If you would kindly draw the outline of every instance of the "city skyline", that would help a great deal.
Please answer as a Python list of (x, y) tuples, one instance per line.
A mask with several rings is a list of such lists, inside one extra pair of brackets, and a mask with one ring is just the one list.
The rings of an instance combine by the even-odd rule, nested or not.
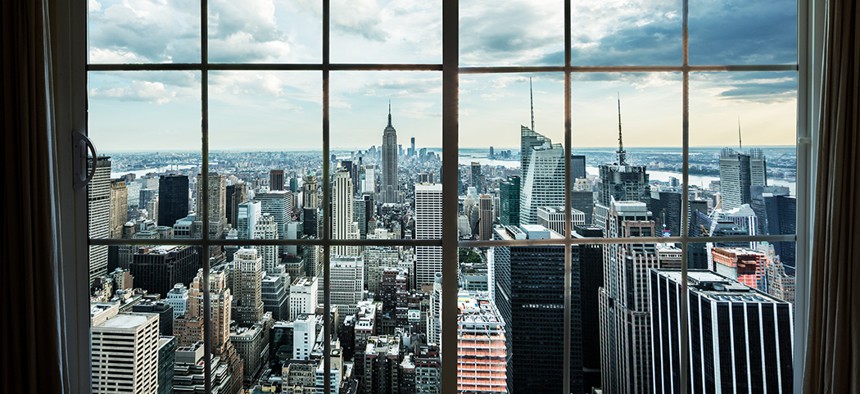
[[(214, 225), (206, 236), (217, 239), (300, 239), (313, 239), (318, 232), (319, 205), (310, 202), (321, 193), (312, 174), (320, 174), (323, 159), (309, 163), (302, 154), (275, 153), (252, 156), (224, 154), (214, 156), (208, 191), (203, 191), (197, 165), (181, 165), (173, 176), (164, 164), (190, 159), (194, 155), (122, 155), (98, 160), (106, 164), (101, 176), (107, 179), (114, 164), (123, 169), (136, 162), (158, 167), (146, 174), (121, 176), (119, 182), (132, 192), (110, 193), (109, 217), (119, 214), (122, 239), (161, 239), (154, 244), (204, 236), (198, 217), (206, 214)], [(325, 289), (320, 288), (320, 246), (295, 245), (246, 247), (216, 246), (204, 250), (186, 246), (176, 248), (187, 255), (186, 263), (200, 261), (195, 251), (209, 256), (216, 290), (225, 292), (212, 320), (219, 336), (213, 345), (230, 373), (218, 384), (277, 389), (278, 379), (294, 379), (293, 371), (310, 364), (318, 378), (297, 385), (319, 388), (323, 343), (318, 335), (322, 318), (317, 308), (294, 314), (293, 305), (325, 302)], [(335, 365), (335, 354), (351, 354), (343, 359), (359, 363), (353, 373), (365, 387), (377, 387), (376, 373), (404, 375), (388, 388), (412, 388), (421, 380), (412, 375), (411, 361), (420, 356), (420, 349), (404, 345), (406, 340), (433, 347), (440, 344), (441, 246), (361, 246), (337, 245), (330, 250), (330, 306), (338, 310), (332, 331), (333, 386), (344, 390), (353, 380), (339, 380), (346, 371)], [(537, 249), (524, 245), (460, 248), (458, 260), (458, 360), (474, 366), (457, 368), (461, 390), (472, 384), (512, 388), (535, 385), (558, 386), (558, 373), (523, 375), (523, 364), (550, 355), (535, 345), (561, 340), (558, 314), (567, 313), (561, 293), (534, 299), (534, 278), (563, 279), (564, 251), (558, 244), (543, 265), (536, 264)], [(572, 247), (571, 320), (573, 330), (588, 321), (602, 321), (581, 334), (599, 342), (599, 348), (570, 344), (572, 371), (570, 385), (579, 391), (599, 384), (607, 391), (647, 387), (658, 367), (647, 362), (652, 355), (649, 311), (656, 299), (638, 279), (630, 289), (627, 274), (645, 279), (650, 268), (680, 267), (684, 247), (669, 243), (628, 243)], [(486, 150), (488, 164), (460, 162), (457, 194), (464, 199), (458, 214), (458, 240), (487, 239), (489, 230), (504, 239), (564, 239), (551, 223), (532, 224), (534, 218), (522, 213), (564, 204), (565, 182), (557, 172), (565, 166), (564, 151), (540, 134), (521, 126), (521, 150)], [(405, 199), (388, 205), (379, 199), (386, 183), (374, 173), (384, 157), (382, 146), (334, 159), (337, 170), (322, 182), (332, 182), (331, 231), (335, 239), (441, 239), (442, 186), (434, 180), (441, 166), (437, 153), (421, 150), (398, 155), (396, 184)], [(675, 165), (673, 155), (657, 154), (659, 162), (634, 166), (642, 153), (619, 146), (578, 156), (577, 171), (593, 170), (587, 164), (600, 163), (599, 178), (579, 178), (571, 185), (591, 202), (572, 201), (572, 207), (594, 212), (591, 223), (579, 222), (571, 237), (626, 237), (654, 236), (681, 225), (681, 190), (677, 179), (656, 179), (649, 177)], [(729, 182), (722, 163), (693, 155), (689, 166), (710, 165), (723, 185), (689, 188), (697, 225), (714, 235), (758, 235), (759, 222), (768, 223), (763, 234), (793, 232), (789, 187), (758, 182)], [(688, 244), (689, 266), (706, 266), (733, 282), (792, 301), (794, 296), (793, 260), (788, 252), (765, 243), (714, 241), (701, 251)], [(145, 249), (121, 247), (108, 255), (108, 266), (90, 265), (99, 272), (91, 290), (92, 301), (135, 305), (145, 298), (157, 300), (177, 283), (194, 290), (204, 271), (193, 280), (154, 274), (160, 271), (143, 266)], [(188, 298), (185, 315), (175, 320), (173, 332), (180, 346), (192, 345), (200, 339), (199, 296)], [(293, 333), (293, 352), (282, 362), (261, 354), (273, 323)], [(155, 226), (152, 199), (163, 194), (166, 201), (185, 201), (187, 217), (178, 218), (173, 226)], [(762, 162), (749, 169), (762, 177), (767, 169), (783, 181), (794, 162), (774, 154), (751, 150), (749, 154)], [(750, 191), (749, 204), (733, 210), (719, 208), (726, 187)], [(546, 327), (556, 333), (535, 344), (522, 324), (550, 317)], [(511, 215), (512, 205), (502, 200), (518, 199), (520, 227), (495, 225)], [(361, 317), (369, 304), (381, 311), (377, 330)], [(514, 174), (526, 180), (513, 192), (499, 183)], [(283, 311), (289, 301), (291, 315), (283, 322), (273, 321), (273, 310)], [(176, 194), (161, 188), (174, 178), (184, 181)], [(265, 279), (269, 273), (281, 276), (283, 297), (278, 297), (277, 283)], [(386, 363), (369, 362), (386, 343)], [(473, 361), (480, 352), (490, 352), (493, 362)], [(202, 212), (201, 195), (210, 198), (209, 213)], [(520, 153), (529, 157), (527, 169), (518, 168)], [(490, 333), (490, 340), (476, 341), (473, 332)], [(299, 291), (304, 283), (318, 283), (307, 292)], [(95, 189), (113, 189), (113, 184), (101, 183)], [(529, 312), (537, 304), (547, 315)], [(631, 170), (637, 177), (615, 176)], [(471, 297), (477, 300), (475, 306), (462, 300)], [(489, 367), (491, 374), (474, 373)], [(279, 361), (291, 369), (277, 369)], [(157, 182), (159, 194), (150, 195)], [(281, 228), (293, 236), (281, 237)], [(131, 270), (122, 269), (128, 258)], [(172, 314), (166, 308), (160, 319)]]
[[(333, 74), (332, 84), (366, 74), (373, 75), (372, 87), (353, 87), (340, 92), (336, 85), (332, 87), (330, 139), (332, 151), (380, 145), (379, 129), (386, 127), (384, 115), (390, 99), (404, 147), (414, 135), (417, 146), (437, 148), (441, 146), (441, 75), (436, 75), (432, 92), (421, 91), (429, 78), (398, 78), (399, 72), (352, 72), (347, 78)], [(670, 147), (681, 147), (681, 105), (680, 80), (660, 81), (669, 85), (629, 89), (622, 80), (573, 83), (571, 136), (573, 147), (598, 148), (615, 146), (616, 119), (615, 98), (620, 92), (624, 113), (626, 147), (655, 147), (655, 139)], [(210, 89), (209, 150), (252, 150), (322, 151), (322, 119), (321, 98), (311, 102), (301, 98), (272, 96), (264, 91), (221, 96)], [(736, 139), (738, 118), (743, 122), (745, 146), (789, 146), (794, 144), (796, 99), (779, 91), (779, 86), (772, 86), (772, 93), (755, 91), (747, 96), (722, 97), (735, 81), (696, 80), (691, 77), (690, 147), (720, 146)], [(97, 147), (104, 151), (164, 151), (163, 139), (169, 139), (173, 150), (200, 151), (199, 95), (163, 103), (125, 100), (121, 97), (95, 97), (90, 89), (90, 135)], [(459, 143), (462, 148), (483, 148), (491, 134), (496, 146), (518, 146), (518, 129), (509, 125), (529, 125), (530, 113), (527, 75), (516, 75), (476, 81), (478, 88), (469, 88), (471, 75), (461, 79)], [(533, 79), (535, 87), (535, 128), (555, 141), (564, 141), (562, 81), (544, 80), (539, 76)], [(92, 83), (121, 84), (115, 75), (91, 74)], [(766, 89), (768, 85), (782, 83), (785, 77), (781, 76), (756, 87)], [(499, 79), (514, 78), (503, 82), (501, 90), (492, 87)], [(321, 96), (317, 82), (309, 93)], [(338, 104), (338, 97), (352, 97)], [(377, 93), (381, 88), (389, 92)]]

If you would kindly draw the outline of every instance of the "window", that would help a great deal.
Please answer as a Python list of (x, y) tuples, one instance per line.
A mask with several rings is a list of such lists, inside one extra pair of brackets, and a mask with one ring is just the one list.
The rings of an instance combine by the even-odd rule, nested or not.
[(88, 193), (92, 333), (118, 333), (147, 353), (128, 370), (111, 369), (109, 349), (94, 348), (93, 390), (130, 374), (141, 375), (140, 388), (189, 392), (237, 392), (240, 388), (282, 391), (290, 387), (337, 392), (359, 387), (366, 392), (589, 392), (595, 386), (611, 393), (643, 388), (663, 392), (719, 391), (730, 388), (792, 387), (794, 273), (798, 191), (794, 185), (807, 169), (798, 168), (797, 121), (797, 2), (780, 0), (755, 3), (698, 0), (613, 2), (592, 1), (428, 2), (368, 2), (89, 1), (87, 86), (89, 135), (101, 152)]

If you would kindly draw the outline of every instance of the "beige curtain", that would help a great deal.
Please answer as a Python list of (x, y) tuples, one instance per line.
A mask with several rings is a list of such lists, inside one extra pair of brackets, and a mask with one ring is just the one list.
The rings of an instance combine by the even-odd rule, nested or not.
[(46, 10), (43, 1), (2, 0), (0, 4), (0, 61), (2, 65), (2, 119), (2, 185), (0, 189), (2, 256), (0, 260), (0, 305), (2, 316), (0, 339), (0, 359), (1, 364), (0, 393), (51, 393), (64, 391), (62, 365), (57, 271), (53, 246), (49, 131), (50, 123), (47, 87), (48, 63), (47, 49)]
[(856, 0), (828, 0), (826, 17), (827, 23), (825, 36), (817, 176), (818, 182), (815, 191), (813, 242), (810, 275), (810, 290), (806, 361), (803, 388), (805, 393), (860, 393), (860, 227), (860, 136), (858, 132), (858, 118), (860, 112), (860, 8)]

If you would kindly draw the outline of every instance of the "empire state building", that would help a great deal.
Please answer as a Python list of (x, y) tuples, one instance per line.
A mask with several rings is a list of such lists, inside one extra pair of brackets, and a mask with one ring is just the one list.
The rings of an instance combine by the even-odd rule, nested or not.
[(389, 102), (388, 123), (384, 130), (382, 148), (382, 172), (381, 199), (381, 203), (399, 203), (399, 196), (397, 172), (398, 158), (398, 150), (396, 130), (392, 125), (391, 107)]

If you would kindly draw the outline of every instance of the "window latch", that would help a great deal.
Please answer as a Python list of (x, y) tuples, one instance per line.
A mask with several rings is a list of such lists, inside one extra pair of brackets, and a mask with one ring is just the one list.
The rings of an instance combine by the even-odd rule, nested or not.
[[(75, 188), (80, 189), (86, 187), (95, 174), (97, 163), (97, 152), (95, 147), (91, 140), (82, 132), (78, 131), (73, 133), (73, 154), (74, 176)], [(89, 152), (92, 156), (92, 161), (88, 157)]]

